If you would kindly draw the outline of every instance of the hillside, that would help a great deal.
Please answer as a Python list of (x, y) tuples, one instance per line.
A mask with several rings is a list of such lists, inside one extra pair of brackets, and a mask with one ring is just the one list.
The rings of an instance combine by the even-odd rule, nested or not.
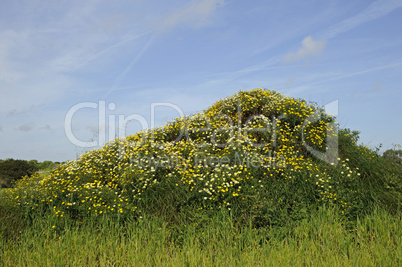
[(241, 91), (217, 102), (203, 112), (176, 119), (163, 127), (140, 132), (127, 138), (114, 140), (97, 150), (89, 151), (76, 160), (65, 163), (45, 177), (35, 176), (21, 180), (8, 194), (9, 198), (29, 213), (36, 214), (52, 214), (56, 217), (78, 219), (90, 216), (94, 218), (129, 218), (140, 219), (144, 216), (161, 216), (172, 222), (183, 220), (196, 220), (197, 216), (214, 214), (216, 210), (224, 209), (231, 212), (238, 223), (245, 224), (251, 222), (257, 227), (281, 224), (305, 218), (318, 208), (327, 205), (335, 205), (346, 218), (354, 218), (362, 212), (369, 211), (375, 202), (394, 210), (398, 207), (401, 200), (401, 169), (387, 163), (374, 151), (357, 143), (359, 133), (339, 128), (334, 117), (325, 113), (323, 109), (302, 99), (295, 99), (271, 90), (255, 89), (251, 91)]

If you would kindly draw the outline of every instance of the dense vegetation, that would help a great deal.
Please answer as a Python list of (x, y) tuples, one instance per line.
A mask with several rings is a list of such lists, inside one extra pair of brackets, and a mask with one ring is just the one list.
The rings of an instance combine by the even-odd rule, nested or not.
[(395, 148), (393, 149), (389, 149), (387, 150), (383, 153), (383, 157), (387, 160), (397, 164), (401, 164), (402, 166), (402, 149), (398, 149), (396, 148), (401, 148), (400, 144), (399, 146), (395, 146)]
[(40, 171), (44, 172), (53, 170), (57, 168), (61, 163), (59, 162), (54, 162), (46, 160), (47, 161), (40, 162), (37, 160), (31, 160), (27, 162), (37, 167)]
[(59, 162), (46, 161), (40, 162), (37, 160), (30, 160), (30, 161), (8, 158), (10, 159), (2, 160), (0, 158), (0, 188), (7, 188), (14, 187), (17, 180), (21, 179), (26, 176), (29, 177), (38, 172), (41, 176), (57, 168), (61, 163)]
[(26, 176), (30, 177), (38, 170), (37, 166), (30, 163), (25, 160), (5, 159), (7, 160), (0, 160), (0, 188), (4, 188), (11, 187), (18, 180)]
[[(216, 103), (205, 111), (177, 119), (163, 127), (141, 132), (123, 139), (117, 139), (97, 150), (89, 151), (76, 160), (65, 163), (45, 176), (34, 175), (20, 180), (14, 188), (3, 193), (0, 220), (6, 221), (5, 215), (10, 209), (14, 211), (6, 220), (20, 222), (13, 224), (8, 223), (0, 230), (3, 236), (11, 240), (18, 238), (20, 229), (42, 229), (52, 237), (78, 238), (72, 228), (91, 229), (88, 240), (111, 228), (120, 230), (112, 233), (120, 236), (102, 240), (107, 248), (109, 241), (116, 238), (122, 242), (130, 242), (130, 236), (139, 242), (148, 242), (155, 245), (145, 253), (155, 253), (172, 264), (190, 262), (188, 257), (180, 252), (183, 248), (196, 250), (193, 260), (200, 258), (204, 247), (208, 252), (207, 262), (217, 264), (216, 251), (230, 252), (230, 261), (221, 263), (242, 263), (237, 256), (249, 253), (261, 256), (270, 245), (278, 246), (278, 250), (270, 250), (273, 255), (288, 245), (290, 255), (304, 247), (313, 259), (317, 253), (329, 253), (327, 245), (334, 246), (335, 254), (345, 258), (338, 263), (357, 263), (362, 259), (353, 259), (350, 253), (360, 253), (365, 245), (369, 249), (367, 263), (373, 263), (375, 253), (398, 247), (401, 243), (401, 229), (402, 169), (393, 152), (383, 157), (375, 151), (358, 143), (358, 132), (347, 129), (339, 130), (334, 117), (325, 113), (323, 109), (304, 100), (284, 96), (274, 91), (257, 89), (250, 91), (241, 91)], [(385, 261), (400, 261), (401, 255), (396, 249), (383, 256)], [(11, 257), (24, 248), (14, 244), (9, 252)], [(316, 241), (320, 243), (315, 252), (306, 248)], [(107, 265), (107, 260), (97, 256), (94, 262)], [(25, 238), (35, 238), (34, 232), (27, 230)], [(390, 225), (381, 229), (381, 220), (387, 220)], [(46, 218), (46, 223), (38, 223), (39, 218)], [(136, 229), (140, 229), (148, 233), (143, 236)], [(247, 263), (256, 263), (251, 255)], [(152, 243), (153, 239), (160, 240), (163, 244)], [(257, 250), (247, 251), (249, 245)], [(370, 240), (362, 241), (362, 235)], [(383, 234), (389, 237), (378, 237)]]

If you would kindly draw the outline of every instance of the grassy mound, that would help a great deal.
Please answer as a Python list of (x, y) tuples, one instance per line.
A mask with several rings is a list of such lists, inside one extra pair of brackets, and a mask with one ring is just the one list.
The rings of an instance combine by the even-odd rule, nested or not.
[(334, 205), (345, 218), (355, 218), (359, 213), (370, 211), (375, 202), (394, 211), (399, 208), (402, 193), (401, 182), (402, 172), (400, 166), (387, 162), (373, 150), (357, 144), (358, 134), (347, 129), (337, 131), (336, 119), (321, 108), (304, 100), (284, 96), (274, 91), (255, 89), (251, 91), (241, 91), (217, 102), (205, 111), (190, 116), (178, 118), (163, 127), (141, 132), (123, 139), (117, 139), (96, 150), (85, 153), (79, 159), (65, 163), (45, 177), (35, 176), (21, 180), (14, 189), (9, 190), (4, 196), (13, 204), (19, 206), (27, 217), (50, 215), (60, 221), (68, 219), (128, 219), (140, 220), (145, 216), (159, 216), (172, 223), (181, 222), (202, 224), (204, 219), (223, 209), (231, 213), (236, 223), (258, 227), (281, 225), (308, 217), (321, 206)]

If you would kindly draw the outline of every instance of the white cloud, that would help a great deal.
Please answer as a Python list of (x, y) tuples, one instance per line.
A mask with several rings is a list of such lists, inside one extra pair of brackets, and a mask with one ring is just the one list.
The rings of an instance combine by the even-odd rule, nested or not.
[(197, 27), (205, 26), (210, 23), (210, 18), (215, 12), (218, 7), (224, 5), (224, 0), (200, 0), (192, 3), (188, 5), (183, 8), (176, 11), (162, 19), (158, 21), (157, 32), (165, 32), (175, 27), (180, 24), (184, 24), (188, 26)]
[(322, 55), (321, 54), (325, 47), (327, 42), (325, 40), (317, 41), (313, 40), (312, 36), (308, 36), (302, 40), (302, 47), (295, 53), (290, 53), (284, 56), (283, 58), (283, 62), (286, 63), (290, 63), (298, 61), (309, 57)]

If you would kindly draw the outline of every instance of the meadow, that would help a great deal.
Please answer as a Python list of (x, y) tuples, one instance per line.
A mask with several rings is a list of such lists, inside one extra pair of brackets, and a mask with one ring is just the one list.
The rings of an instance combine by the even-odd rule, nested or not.
[(52, 229), (52, 223), (46, 220), (36, 222), (13, 237), (13, 241), (1, 239), (1, 261), (4, 266), (223, 266), (292, 266), (296, 265), (325, 266), (400, 266), (402, 257), (401, 246), (401, 217), (391, 215), (387, 212), (376, 209), (373, 213), (353, 223), (346, 222), (332, 209), (322, 208), (309, 218), (292, 225), (267, 229), (253, 229), (252, 227), (236, 228), (230, 215), (224, 213), (210, 220), (208, 227), (200, 228), (189, 224), (179, 231), (173, 229), (163, 220), (150, 218), (141, 222), (121, 224), (116, 222), (93, 225), (67, 225), (62, 232)]
[[(401, 207), (402, 193), (402, 165), (380, 155), (378, 151), (358, 143), (358, 132), (347, 129), (338, 129), (335, 118), (313, 103), (284, 96), (272, 90), (255, 89), (251, 91), (241, 91), (216, 103), (203, 112), (176, 119), (163, 127), (141, 132), (123, 139), (117, 139), (96, 150), (89, 151), (76, 160), (64, 163), (50, 173), (34, 175), (18, 181), (15, 188), (0, 191), (0, 261), (5, 266), (135, 266), (207, 266), (236, 265), (271, 266), (284, 265), (339, 266), (344, 265), (383, 266), (400, 266), (402, 259), (401, 245), (402, 237)], [(333, 143), (336, 137), (336, 151)]]

